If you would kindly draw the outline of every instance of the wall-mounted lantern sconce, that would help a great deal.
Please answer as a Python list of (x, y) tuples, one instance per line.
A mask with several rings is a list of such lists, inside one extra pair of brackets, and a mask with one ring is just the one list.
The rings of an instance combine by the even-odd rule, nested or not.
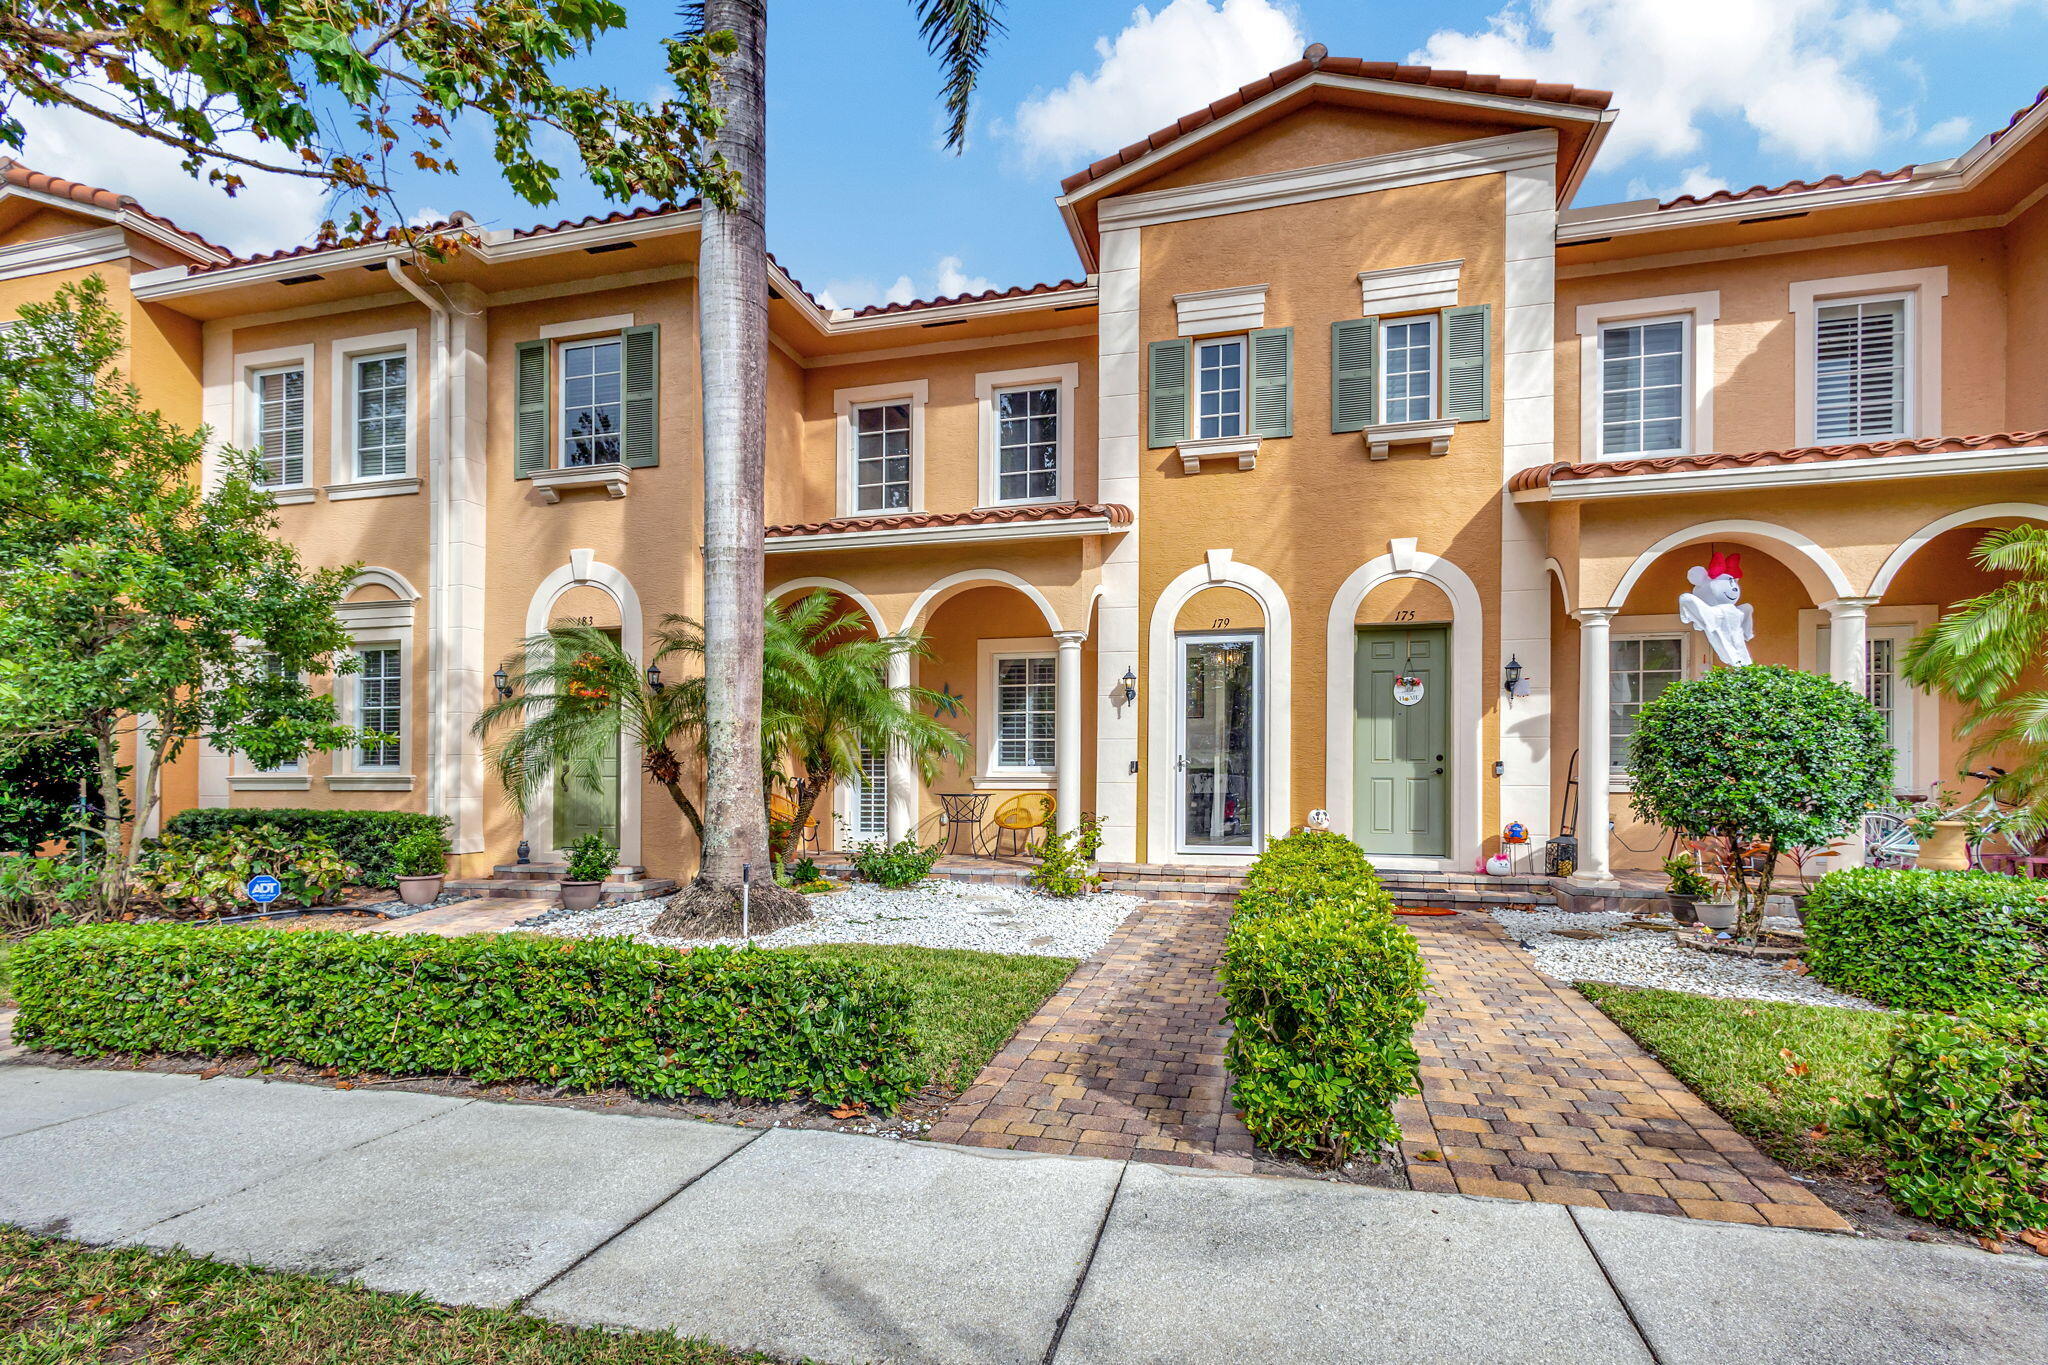
[(1511, 698), (1522, 697), (1528, 695), (1529, 685), (1522, 677), (1523, 667), (1515, 656), (1512, 655), (1505, 668), (1504, 693)]
[(1121, 704), (1128, 705), (1134, 702), (1137, 678), (1133, 669), (1128, 667), (1121, 679)]
[(658, 665), (650, 664), (647, 668), (645, 674), (647, 683), (653, 692), (660, 694), (665, 688)]
[(506, 670), (501, 665), (493, 675), (496, 690), (501, 699), (509, 699), (512, 695), (512, 690)]

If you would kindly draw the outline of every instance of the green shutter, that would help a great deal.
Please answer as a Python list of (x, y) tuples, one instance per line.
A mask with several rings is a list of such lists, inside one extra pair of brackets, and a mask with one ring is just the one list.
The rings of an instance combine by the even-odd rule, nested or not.
[(1377, 317), (1358, 318), (1333, 322), (1331, 335), (1332, 357), (1332, 432), (1337, 433), (1361, 431), (1375, 422), (1375, 370)]
[(648, 467), (658, 464), (659, 446), (658, 417), (659, 366), (658, 359), (658, 325), (629, 327), (622, 333), (622, 461), (629, 467)]
[(1149, 448), (1170, 447), (1189, 437), (1189, 395), (1191, 360), (1191, 343), (1184, 339), (1152, 342), (1148, 348), (1148, 406), (1147, 423)]
[(1490, 304), (1447, 308), (1441, 314), (1444, 339), (1444, 418), (1456, 421), (1481, 421), (1490, 420), (1490, 361), (1491, 345)]
[(518, 343), (515, 383), (515, 477), (524, 478), (549, 467), (549, 343), (543, 339)]
[(1250, 414), (1250, 435), (1264, 437), (1287, 437), (1292, 435), (1292, 327), (1253, 330), (1249, 338)]

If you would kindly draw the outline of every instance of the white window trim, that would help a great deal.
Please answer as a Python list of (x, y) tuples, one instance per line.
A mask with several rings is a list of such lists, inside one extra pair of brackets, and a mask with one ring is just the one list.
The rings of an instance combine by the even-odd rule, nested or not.
[[(925, 510), (925, 412), (929, 399), (929, 382), (921, 379), (835, 390), (833, 396), (838, 456), (838, 517), (864, 517), (918, 513)], [(909, 504), (906, 508), (858, 510), (856, 497), (857, 455), (852, 412), (857, 407), (892, 401), (907, 402), (910, 408), (910, 469)]]
[[(380, 583), (398, 593), (398, 600), (340, 604), (335, 611), (355, 650), (367, 647), (395, 647), (401, 655), (401, 689), (400, 760), (396, 768), (363, 766), (360, 760), (360, 745), (353, 743), (334, 752), (331, 772), (325, 781), (335, 791), (411, 791), (415, 785), (413, 769), (418, 658), (413, 647), (417, 593), (404, 578), (379, 570), (369, 570), (358, 576), (356, 586), (366, 582)], [(352, 727), (358, 726), (358, 675), (336, 675), (335, 698), (339, 723)]]
[[(602, 327), (597, 330), (550, 338), (549, 372), (550, 404), (550, 459), (545, 471), (567, 476), (551, 480), (554, 490), (600, 483), (608, 487), (613, 498), (624, 497), (623, 484), (612, 490), (610, 472), (624, 469), (625, 377), (624, 331), (617, 327)], [(616, 433), (620, 444), (620, 459), (573, 466), (566, 463), (569, 440), (566, 395), (567, 368), (562, 356), (571, 347), (614, 343), (619, 345), (619, 402), (620, 422)], [(560, 324), (579, 327), (620, 322), (620, 317), (593, 319), (587, 324)], [(607, 477), (592, 481), (575, 478), (594, 470), (606, 472)], [(544, 496), (544, 501), (559, 501), (559, 492), (552, 497)], [(621, 315), (630, 326), (632, 315)]]
[[(419, 370), (417, 331), (407, 329), (345, 338), (332, 342), (330, 368), (330, 480), (323, 491), (332, 500), (417, 494), (423, 485), (418, 456), (422, 449), (429, 390)], [(355, 364), (360, 359), (400, 352), (404, 354), (408, 379), (405, 459), (406, 474), (365, 479), (357, 476), (355, 441)]]
[[(1188, 379), (1188, 420), (1189, 438), (1179, 444), (1185, 458), (1190, 446), (1200, 450), (1216, 442), (1254, 442), (1254, 451), (1259, 438), (1251, 435), (1251, 351), (1249, 334), (1245, 332), (1225, 332), (1197, 337), (1192, 341)], [(1200, 397), (1201, 348), (1206, 345), (1232, 343), (1240, 346), (1239, 381), (1239, 408), (1240, 430), (1237, 434), (1203, 437), (1200, 433), (1201, 426)]]
[(1271, 285), (1261, 284), (1186, 293), (1174, 296), (1178, 335), (1184, 338), (1205, 337), (1236, 331), (1247, 331), (1265, 327), (1266, 298)]
[(1942, 301), (1948, 292), (1948, 267), (1938, 267), (1792, 282), (1789, 287), (1789, 306), (1795, 329), (1795, 442), (1801, 446), (1816, 444), (1818, 308), (1823, 304), (1893, 297), (1905, 298), (1906, 378), (1905, 429), (1896, 440), (1942, 435)]
[(1377, 352), (1374, 358), (1375, 412), (1384, 416), (1388, 411), (1386, 384), (1388, 379), (1387, 346), (1389, 325), (1409, 325), (1419, 321), (1426, 324), (1429, 332), (1431, 389), (1429, 414), (1425, 417), (1375, 423), (1374, 429), (1393, 432), (1433, 427), (1442, 421), (1443, 339), (1440, 317), (1436, 312), (1417, 312), (1382, 318), (1374, 329), (1373, 344)]
[[(1715, 331), (1720, 309), (1719, 290), (1586, 304), (1577, 309), (1576, 328), (1580, 343), (1580, 431), (1578, 460), (1589, 463), (1609, 458), (1654, 458), (1657, 454), (1708, 453), (1715, 449), (1714, 419), (1715, 373)], [(1688, 321), (1687, 341), (1691, 354), (1688, 414), (1684, 450), (1608, 456), (1602, 450), (1600, 334), (1603, 327), (1614, 324), (1658, 321), (1678, 317)]]
[[(1675, 614), (1644, 614), (1640, 615), (1618, 615), (1610, 619), (1608, 676), (1613, 674), (1612, 658), (1615, 645), (1629, 639), (1681, 637), (1681, 678), (1689, 680), (1702, 676), (1707, 669), (1707, 657), (1700, 647), (1703, 639), (1695, 629)], [(1616, 793), (1632, 791), (1632, 782), (1626, 771), (1610, 769), (1608, 791)], [(1602, 756), (1603, 766), (1611, 762), (1611, 754)]]
[[(293, 791), (310, 789), (311, 781), (307, 766), (310, 755), (303, 754), (286, 765), (267, 769), (259, 769), (253, 765), (247, 755), (239, 751), (230, 751), (228, 786), (231, 791)], [(238, 647), (246, 653), (267, 654), (253, 642), (243, 639)]]
[(1391, 313), (1416, 312), (1457, 306), (1458, 300), (1462, 258), (1444, 261), (1360, 272), (1357, 277), (1361, 292), (1361, 316), (1381, 316)]
[(635, 325), (635, 314), (625, 313), (546, 324), (537, 329), (536, 339), (551, 341), (573, 341), (593, 339), (610, 332), (620, 333)]
[[(1902, 771), (1894, 772), (1896, 792), (1908, 795), (1925, 794), (1928, 785), (1942, 776), (1940, 702), (1934, 693), (1901, 680), (1899, 685), (1906, 691), (1911, 713), (1910, 745)], [(1932, 605), (1870, 606), (1865, 617), (1866, 638), (1882, 633), (1907, 640), (1935, 624), (1939, 609)], [(1807, 608), (1799, 610), (1799, 668), (1826, 676), (1830, 671), (1827, 654), (1821, 647), (1821, 631), (1831, 625), (1828, 613), (1818, 608)]]
[[(981, 373), (974, 376), (978, 416), (981, 506), (1021, 506), (1074, 501), (1074, 466), (1076, 458), (1075, 424), (1079, 364), (1067, 364)], [(1001, 499), (1000, 495), (999, 461), (1000, 452), (999, 429), (995, 398), (1001, 391), (1055, 385), (1059, 391), (1057, 488), (1053, 498)]]
[[(1002, 788), (1008, 785), (1020, 790), (1039, 789), (1056, 776), (1056, 764), (1040, 766), (1031, 765), (1003, 766), (995, 762), (998, 709), (996, 702), (995, 672), (998, 659), (1020, 657), (1045, 657), (1057, 664), (1058, 645), (1051, 636), (982, 639), (978, 644), (978, 685), (976, 713), (976, 772), (973, 783), (978, 787)], [(1056, 697), (1054, 715), (1057, 726), (1058, 706)], [(1058, 737), (1055, 732), (1055, 755), (1058, 751)]]
[(235, 386), (234, 445), (243, 451), (254, 449), (260, 444), (260, 409), (256, 382), (261, 374), (298, 367), (304, 374), (305, 434), (307, 446), (303, 481), (295, 484), (262, 485), (280, 505), (313, 502), (317, 496), (314, 475), (318, 453), (314, 448), (316, 397), (314, 390), (315, 346), (308, 344), (237, 354), (234, 359)]

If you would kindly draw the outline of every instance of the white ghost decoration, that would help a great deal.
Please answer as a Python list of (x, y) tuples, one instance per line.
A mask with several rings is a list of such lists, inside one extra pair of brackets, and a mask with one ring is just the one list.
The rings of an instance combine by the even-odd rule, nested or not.
[(1715, 551), (1706, 566), (1694, 566), (1686, 572), (1694, 590), (1679, 596), (1679, 618), (1703, 633), (1720, 661), (1732, 667), (1752, 664), (1747, 642), (1754, 637), (1753, 605), (1741, 601), (1740, 553), (1725, 555)]

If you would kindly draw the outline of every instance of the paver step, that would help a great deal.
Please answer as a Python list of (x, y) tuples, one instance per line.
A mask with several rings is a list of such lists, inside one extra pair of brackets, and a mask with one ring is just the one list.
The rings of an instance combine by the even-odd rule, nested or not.
[[(443, 890), (485, 899), (554, 902), (560, 899), (561, 881), (516, 880), (500, 881), (489, 878), (452, 880), (445, 883)], [(674, 893), (678, 883), (668, 878), (636, 878), (629, 880), (606, 881), (600, 895), (606, 903), (653, 898)]]
[[(531, 862), (526, 864), (509, 864), (497, 865), (493, 868), (492, 880), (537, 880), (558, 881), (566, 879), (567, 865), (561, 862)], [(628, 880), (644, 879), (646, 869), (642, 866), (617, 865), (612, 869), (612, 876)]]

